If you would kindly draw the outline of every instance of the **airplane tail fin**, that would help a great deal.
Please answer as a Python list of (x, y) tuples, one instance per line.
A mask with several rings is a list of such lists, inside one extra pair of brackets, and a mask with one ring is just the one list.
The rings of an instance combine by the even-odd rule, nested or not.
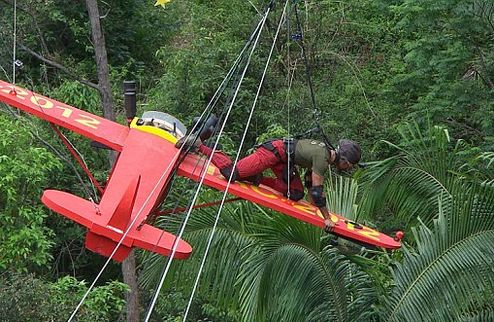
[(131, 219), (132, 211), (134, 206), (138, 188), (139, 188), (140, 176), (131, 181), (116, 208), (107, 225), (114, 227), (123, 231), (126, 230)]

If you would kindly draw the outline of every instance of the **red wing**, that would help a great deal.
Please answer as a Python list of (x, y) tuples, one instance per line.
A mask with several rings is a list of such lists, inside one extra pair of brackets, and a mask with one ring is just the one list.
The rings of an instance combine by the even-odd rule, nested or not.
[[(228, 190), (229, 193), (296, 218), (316, 226), (323, 228), (324, 224), (323, 216), (318, 208), (307, 202), (302, 200), (297, 202), (285, 198), (281, 194), (263, 186), (259, 187), (243, 182), (237, 182), (231, 184)], [(331, 213), (331, 218), (336, 224), (333, 230), (334, 233), (342, 237), (347, 238), (375, 246), (393, 249), (401, 247), (399, 242), (388, 236), (368, 227), (354, 223), (345, 219), (344, 217)], [(202, 166), (206, 160), (195, 155), (189, 155), (179, 166), (178, 174), (192, 179), (196, 181), (200, 180)], [(204, 184), (222, 191), (226, 190), (227, 182), (216, 167), (210, 164), (204, 179)]]
[(12, 106), (20, 109), (35, 116), (73, 131), (105, 145), (117, 151), (121, 151), (124, 142), (130, 129), (127, 127), (68, 105), (16, 86), (13, 92), (13, 85), (0, 80), (0, 100)]

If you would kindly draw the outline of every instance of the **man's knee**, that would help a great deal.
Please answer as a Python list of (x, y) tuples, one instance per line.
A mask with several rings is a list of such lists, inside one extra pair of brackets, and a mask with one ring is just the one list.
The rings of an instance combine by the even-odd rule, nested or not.
[(254, 175), (246, 177), (243, 177), (242, 180), (245, 181), (249, 182), (256, 186), (258, 186), (263, 178), (262, 172)]
[[(234, 170), (232, 165), (229, 165), (220, 169), (220, 173), (224, 176), (227, 181), (231, 178), (231, 182), (235, 182), (238, 178), (239, 180), (239, 174), (236, 168)], [(233, 171), (233, 175), (232, 173)]]
[(298, 190), (291, 190), (290, 193), (289, 199), (294, 201), (298, 201), (302, 199), (304, 196), (304, 191)]

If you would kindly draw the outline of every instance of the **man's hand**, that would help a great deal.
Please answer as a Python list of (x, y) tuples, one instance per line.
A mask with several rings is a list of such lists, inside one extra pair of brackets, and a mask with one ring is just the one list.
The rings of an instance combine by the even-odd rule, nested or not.
[(325, 227), (324, 228), (325, 231), (329, 233), (332, 232), (333, 229), (336, 225), (336, 223), (331, 220), (331, 216), (329, 212), (326, 207), (322, 207), (324, 208), (320, 208), (321, 213), (323, 214)]
[(330, 219), (325, 219), (324, 222), (325, 226), (324, 230), (328, 233), (331, 233), (334, 227), (335, 227), (335, 223)]

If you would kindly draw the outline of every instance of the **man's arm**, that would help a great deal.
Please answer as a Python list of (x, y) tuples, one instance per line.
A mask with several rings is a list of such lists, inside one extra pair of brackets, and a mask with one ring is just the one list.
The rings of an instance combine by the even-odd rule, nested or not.
[(325, 230), (329, 233), (336, 224), (331, 220), (329, 212), (326, 206), (326, 200), (325, 195), (323, 189), (324, 181), (324, 177), (312, 171), (312, 177), (311, 175), (312, 183), (312, 187), (309, 188), (310, 196), (313, 204), (317, 206), (323, 215), (324, 219), (325, 226)]
[(324, 183), (324, 177), (312, 171), (312, 186), (322, 186)]

